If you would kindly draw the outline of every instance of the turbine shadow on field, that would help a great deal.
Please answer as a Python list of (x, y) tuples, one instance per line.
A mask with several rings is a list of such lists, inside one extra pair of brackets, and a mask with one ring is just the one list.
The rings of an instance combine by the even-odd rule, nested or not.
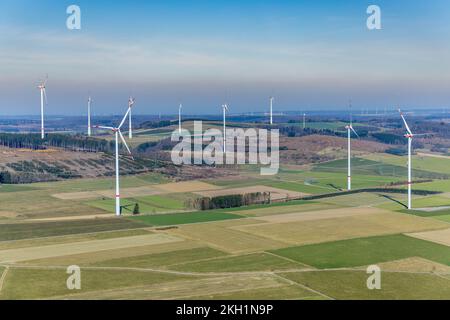
[(391, 196), (383, 194), (379, 194), (379, 196), (385, 198), (398, 204), (407, 209), (408, 208), (407, 205), (406, 205), (400, 201), (396, 199), (391, 197)]
[(339, 187), (331, 183), (327, 184), (327, 185), (336, 190), (341, 191), (342, 191), (342, 188)]

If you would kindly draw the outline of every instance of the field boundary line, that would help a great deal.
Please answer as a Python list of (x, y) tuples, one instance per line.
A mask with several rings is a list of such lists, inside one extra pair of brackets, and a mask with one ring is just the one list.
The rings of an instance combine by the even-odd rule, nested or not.
[[(246, 256), (259, 253), (265, 253), (263, 252), (251, 252), (243, 254), (230, 254), (226, 252), (222, 251), (225, 255), (221, 256), (214, 257), (184, 262), (179, 262), (167, 265), (163, 265), (169, 268), (175, 266), (188, 264), (195, 263), (212, 261), (220, 259), (237, 257)], [(217, 250), (212, 247), (210, 248), (215, 250)]]
[(281, 279), (292, 285), (295, 285), (304, 289), (310, 292), (316, 293), (317, 294), (328, 299), (332, 300), (336, 300), (336, 299), (323, 293), (312, 288), (306, 286), (302, 284), (286, 278), (276, 273), (273, 273), (274, 275), (280, 279)]
[[(144, 289), (154, 286), (152, 285), (139, 285), (135, 286), (131, 286), (115, 288), (100, 290), (96, 290), (90, 291), (83, 293), (75, 293), (64, 295), (60, 295), (52, 296), (49, 298), (39, 298), (39, 300), (54, 299), (68, 298), (72, 297), (75, 298), (78, 296), (86, 294), (105, 293), (112, 293), (116, 291), (131, 290), (140, 289)], [(237, 290), (232, 289), (215, 293), (215, 294), (226, 293), (231, 293), (250, 290), (254, 290), (276, 288), (282, 287), (285, 285), (281, 283), (278, 285), (273, 285), (259, 286), (251, 289), (245, 288)], [(175, 298), (169, 298), (166, 300), (174, 300), (185, 299), (187, 298), (201, 296), (197, 294), (198, 295), (179, 296)], [(210, 277), (205, 277), (204, 280), (213, 279), (227, 279), (231, 278), (232, 280), (232, 275), (228, 276)], [(184, 283), (194, 281), (190, 279), (188, 280), (180, 280), (175, 282), (186, 282)], [(174, 282), (168, 282), (169, 284)]]
[[(210, 277), (225, 277), (235, 275), (276, 275), (280, 277), (279, 273), (295, 273), (318, 272), (346, 271), (365, 272), (365, 269), (357, 268), (340, 268), (318, 269), (294, 269), (274, 271), (264, 271), (230, 272), (188, 272), (164, 269), (144, 268), (122, 267), (81, 266), (81, 269), (90, 270), (99, 270), (122, 271), (151, 272), (173, 274), (199, 277), (197, 276)], [(67, 270), (67, 266), (50, 266), (34, 265), (6, 264), (3, 267), (11, 267), (25, 269)], [(395, 273), (414, 274), (437, 275), (436, 273), (421, 271), (423, 272), (385, 270), (384, 273)], [(450, 275), (450, 273), (440, 273), (440, 275)], [(281, 278), (292, 281), (283, 277)]]
[(308, 268), (314, 269), (314, 267), (298, 261), (296, 261), (292, 259), (282, 256), (276, 254), (268, 251), (264, 251), (264, 253), (266, 253), (270, 255), (275, 256), (275, 257), (283, 259), (287, 261), (295, 263), (299, 265), (302, 265)]
[(6, 266), (4, 271), (3, 271), (2, 275), (0, 279), (0, 294), (3, 288), (4, 283), (9, 270), (9, 266)]

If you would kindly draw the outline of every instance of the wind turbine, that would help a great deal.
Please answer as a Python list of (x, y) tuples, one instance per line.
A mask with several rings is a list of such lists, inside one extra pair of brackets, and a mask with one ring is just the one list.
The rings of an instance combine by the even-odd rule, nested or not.
[(45, 139), (44, 117), (44, 100), (45, 98), (45, 103), (47, 106), (48, 100), (47, 102), (46, 89), (46, 84), (48, 79), (48, 75), (45, 80), (40, 83), (37, 88), (40, 90), (41, 100), (41, 139)]
[(350, 191), (352, 190), (351, 173), (351, 134), (352, 130), (353, 132), (359, 139), (359, 136), (352, 126), (352, 122), (351, 103), (350, 106), (350, 124), (346, 126), (348, 138), (348, 187), (348, 191)]
[(182, 107), (183, 107), (181, 103), (180, 102), (179, 109), (179, 120), (178, 118), (179, 122), (179, 134), (181, 134), (182, 130), (181, 117)]
[(412, 208), (411, 190), (412, 186), (412, 161), (411, 157), (412, 145), (413, 134), (410, 129), (403, 114), (399, 108), (399, 112), (402, 119), (405, 125), (406, 131), (407, 129), (407, 134), (403, 135), (408, 139), (408, 210), (411, 210)]
[(227, 104), (223, 104), (222, 106), (223, 112), (223, 128), (224, 132), (223, 133), (223, 152), (226, 153), (226, 112), (229, 111), (228, 105)]
[(92, 100), (90, 96), (89, 95), (88, 102), (88, 136), (91, 137), (91, 106)]
[(125, 122), (127, 117), (131, 111), (131, 107), (130, 104), (126, 113), (118, 127), (94, 126), (96, 128), (110, 130), (115, 134), (115, 159), (116, 181), (115, 208), (116, 216), (121, 216), (120, 195), (120, 189), (119, 176), (120, 178), (119, 169), (119, 137), (128, 151), (129, 155), (131, 155), (131, 152), (121, 132), (121, 128)]
[(133, 106), (135, 102), (135, 99), (132, 97), (130, 97), (128, 102), (129, 118), (129, 139), (131, 139), (133, 138), (132, 127), (132, 114), (131, 109)]
[(274, 97), (270, 97), (270, 125), (273, 125), (273, 105)]

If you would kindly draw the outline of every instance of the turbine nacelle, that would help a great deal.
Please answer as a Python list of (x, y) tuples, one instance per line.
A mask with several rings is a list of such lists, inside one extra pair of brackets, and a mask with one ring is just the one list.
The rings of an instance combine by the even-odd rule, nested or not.
[(349, 130), (353, 131), (353, 132), (359, 139), (359, 135), (358, 134), (354, 129), (352, 125), (348, 125), (344, 128), (347, 130)]

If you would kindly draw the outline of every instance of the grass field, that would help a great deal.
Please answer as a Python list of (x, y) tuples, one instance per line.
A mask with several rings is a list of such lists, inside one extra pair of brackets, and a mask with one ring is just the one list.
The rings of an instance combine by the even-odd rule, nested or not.
[(252, 254), (220, 258), (197, 262), (190, 262), (174, 265), (170, 268), (174, 270), (197, 272), (239, 272), (262, 271), (270, 271), (290, 269), (300, 269), (305, 267), (304, 265), (266, 253), (256, 253)]
[[(425, 156), (413, 155), (412, 159), (412, 163), (415, 170), (427, 171), (446, 174), (450, 174), (450, 170), (449, 165), (450, 159), (430, 157)], [(370, 160), (380, 162), (397, 166), (405, 166), (407, 161), (407, 156), (396, 156), (387, 154), (383, 154), (369, 154), (364, 156), (364, 158)]]
[[(353, 174), (379, 176), (390, 177), (388, 176), (397, 177), (403, 177), (407, 176), (406, 157), (403, 163), (397, 165), (387, 162), (373, 161), (373, 160), (358, 158), (354, 158), (352, 161), (352, 168)], [(347, 169), (347, 159), (342, 159), (315, 165), (313, 171), (340, 172), (346, 173)], [(430, 170), (420, 169), (418, 166), (414, 165), (413, 170), (413, 176), (416, 178), (431, 179), (443, 177), (448, 174), (448, 170), (438, 172)], [(426, 166), (427, 169), (432, 168), (427, 166)]]
[(91, 233), (86, 233), (70, 235), (55, 236), (39, 238), (30, 238), (21, 240), (7, 241), (0, 241), (0, 250), (5, 250), (48, 245), (88, 241), (91, 240), (98, 240), (116, 238), (140, 235), (149, 234), (153, 232), (143, 229), (124, 229), (126, 230), (110, 231), (99, 232)]
[[(213, 222), (206, 225), (202, 224), (186, 225), (174, 230), (170, 230), (170, 233), (193, 240), (203, 242), (216, 249), (234, 254), (245, 253), (283, 247), (287, 246), (287, 243), (273, 240), (263, 236), (254, 235), (249, 233), (233, 229), (237, 227), (249, 224), (259, 223), (259, 220), (244, 219), (242, 220), (230, 220), (223, 222)], [(229, 222), (235, 222), (230, 225)]]
[(167, 214), (163, 215), (149, 215), (133, 217), (128, 218), (133, 221), (138, 221), (148, 225), (157, 226), (179, 225), (184, 224), (196, 223), (216, 221), (234, 219), (239, 219), (243, 217), (235, 214), (215, 212), (192, 212), (190, 213)]
[(109, 218), (101, 219), (64, 222), (23, 223), (7, 224), (0, 224), (0, 241), (16, 240), (25, 239), (76, 234), (91, 233), (96, 232), (118, 230), (142, 228), (146, 225), (138, 222), (124, 219)]
[(158, 253), (147, 255), (141, 255), (125, 258), (108, 260), (99, 262), (92, 264), (95, 266), (120, 267), (144, 268), (161, 267), (167, 267), (172, 265), (186, 263), (194, 261), (202, 260), (220, 257), (227, 255), (223, 252), (207, 247), (199, 247), (196, 248)]
[(272, 253), (319, 268), (337, 268), (363, 266), (378, 263), (412, 257), (420, 257), (447, 265), (450, 265), (450, 247), (402, 235), (392, 235), (386, 236), (346, 240), (319, 244), (286, 248), (274, 251)]
[(22, 185), (0, 185), (0, 193), (15, 192), (22, 192), (36, 190), (36, 189), (30, 186)]
[(450, 300), (450, 281), (434, 275), (428, 274), (386, 273), (382, 273), (382, 286), (381, 290), (368, 290), (366, 285), (367, 275), (365, 271), (345, 271), (328, 271), (300, 273), (294, 273), (282, 274), (282, 276), (305, 286), (316, 290), (334, 299), (380, 300), (381, 299), (393, 300), (406, 299), (422, 299), (425, 297), (432, 300), (441, 299)]
[[(61, 296), (66, 296), (70, 293), (66, 286), (66, 282), (67, 276), (65, 268), (57, 269), (42, 269), (10, 268), (7, 280), (0, 295), (0, 299), (26, 299), (47, 298)], [(135, 272), (123, 270), (84, 270), (82, 276), (82, 292), (99, 292), (116, 288), (160, 284), (180, 280), (188, 279), (191, 277), (153, 272)]]
[[(373, 213), (373, 209), (366, 208), (372, 214), (364, 214), (345, 217), (341, 217), (311, 220), (307, 221), (297, 221), (248, 225), (234, 227), (234, 229), (257, 236), (271, 239), (277, 241), (294, 245), (301, 245), (355, 238), (379, 235), (393, 234), (407, 232), (415, 232), (449, 228), (447, 223), (440, 221), (402, 214), (398, 214), (385, 211), (377, 213)], [(347, 209), (339, 209), (345, 213)], [(361, 213), (366, 209), (361, 208)]]
[(237, 291), (229, 293), (202, 296), (193, 297), (190, 299), (211, 300), (283, 300), (326, 300), (326, 298), (315, 293), (311, 291), (301, 287), (297, 285), (284, 285), (273, 288), (253, 289)]
[[(340, 167), (327, 170), (330, 163), (326, 163), (316, 166), (314, 171), (296, 170), (285, 170), (281, 169), (280, 175), (271, 179), (251, 176), (247, 179), (241, 179), (222, 181), (207, 181), (223, 187), (234, 188), (261, 185), (293, 191), (312, 194), (317, 194), (330, 193), (346, 189), (347, 185), (347, 164), (345, 161), (345, 169)], [(352, 179), (353, 188), (357, 189), (375, 187), (388, 185), (393, 182), (398, 182), (403, 180), (401, 175), (397, 176), (382, 176), (372, 169), (370, 170), (362, 170), (362, 172), (354, 172)], [(339, 164), (344, 163), (343, 161), (339, 160)]]
[[(121, 199), (121, 206), (129, 206), (123, 209), (123, 214), (132, 213), (136, 203), (139, 205), (139, 212), (144, 214), (165, 212), (180, 211), (185, 209), (184, 201), (168, 196), (162, 196), (156, 195), (154, 196), (150, 196), (131, 198)], [(104, 199), (100, 200), (90, 201), (85, 204), (104, 210), (111, 213), (115, 212), (115, 199)]]

